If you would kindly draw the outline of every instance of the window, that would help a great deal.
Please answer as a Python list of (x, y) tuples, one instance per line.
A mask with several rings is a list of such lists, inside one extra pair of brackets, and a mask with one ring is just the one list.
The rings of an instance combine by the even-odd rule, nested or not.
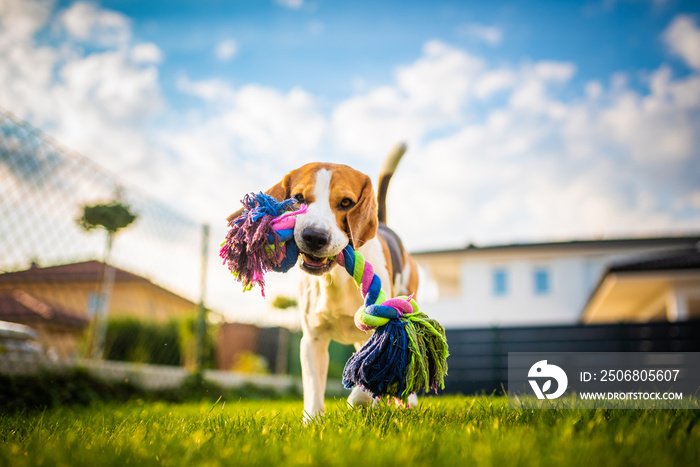
[(493, 272), (493, 295), (498, 296), (503, 296), (507, 294), (508, 287), (507, 272), (505, 269), (495, 269)]
[(87, 316), (92, 317), (94, 317), (97, 312), (97, 308), (99, 303), (99, 294), (97, 293), (90, 293), (88, 297), (88, 307), (86, 311)]
[(546, 268), (536, 268), (534, 271), (534, 291), (535, 295), (545, 295), (549, 293), (551, 287), (549, 270)]

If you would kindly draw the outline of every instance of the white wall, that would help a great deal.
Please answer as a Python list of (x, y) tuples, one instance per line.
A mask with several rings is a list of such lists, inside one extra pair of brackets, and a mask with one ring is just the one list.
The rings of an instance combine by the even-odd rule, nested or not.
[[(448, 328), (506, 326), (576, 323), (589, 297), (606, 269), (611, 263), (626, 259), (632, 260), (664, 248), (622, 247), (617, 249), (605, 248), (601, 249), (535, 250), (506, 251), (502, 250), (484, 251), (460, 255), (460, 294), (455, 297), (439, 297), (435, 300), (422, 301), (421, 308)], [(538, 295), (534, 289), (534, 270), (540, 266), (549, 270), (550, 287), (548, 294)], [(505, 269), (508, 275), (508, 292), (503, 296), (496, 296), (493, 292), (493, 273), (495, 269)]]
[[(465, 313), (465, 324), (475, 324), (492, 326), (552, 323), (568, 323), (575, 322), (582, 307), (585, 294), (583, 288), (584, 260), (580, 258), (552, 258), (545, 260), (482, 261), (465, 263), (462, 268), (462, 301)], [(543, 268), (549, 271), (549, 291), (544, 294), (535, 294), (534, 273), (536, 268)], [(496, 269), (506, 270), (508, 284), (506, 293), (502, 296), (495, 295), (493, 289), (493, 274)]]

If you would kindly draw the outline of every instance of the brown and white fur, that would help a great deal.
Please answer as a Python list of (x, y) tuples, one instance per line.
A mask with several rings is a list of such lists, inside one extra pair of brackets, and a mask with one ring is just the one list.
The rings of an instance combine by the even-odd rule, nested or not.
[[(302, 314), (301, 358), (305, 421), (322, 414), (329, 361), (328, 347), (331, 339), (346, 344), (354, 344), (357, 349), (371, 336), (355, 327), (354, 315), (363, 302), (361, 296), (351, 277), (332, 259), (349, 244), (360, 251), (372, 265), (386, 292), (391, 296), (416, 294), (418, 284), (418, 272), (416, 264), (404, 249), (398, 237), (386, 227), (386, 195), (388, 184), (406, 148), (400, 144), (389, 154), (380, 174), (378, 195), (375, 196), (370, 177), (345, 165), (325, 163), (310, 163), (292, 171), (266, 192), (279, 200), (294, 198), (309, 206), (307, 212), (298, 216), (294, 233), (295, 240), (302, 253), (299, 262), (302, 273), (299, 304)], [(367, 404), (372, 396), (356, 386), (347, 400), (351, 406)], [(418, 402), (413, 394), (408, 403), (413, 406)], [(239, 211), (228, 217), (229, 221), (241, 215)]]

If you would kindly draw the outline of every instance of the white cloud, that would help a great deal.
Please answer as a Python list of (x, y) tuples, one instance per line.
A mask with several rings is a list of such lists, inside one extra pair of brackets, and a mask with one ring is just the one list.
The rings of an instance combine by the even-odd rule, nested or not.
[(496, 27), (474, 23), (470, 23), (462, 26), (459, 28), (458, 33), (465, 36), (471, 37), (492, 46), (497, 46), (503, 41), (503, 34), (502, 30)]
[(245, 151), (261, 155), (267, 154), (274, 155), (283, 153), (285, 157), (298, 157), (317, 148), (325, 129), (325, 119), (318, 111), (313, 97), (302, 89), (295, 88), (284, 94), (276, 90), (256, 85), (246, 85), (239, 90), (235, 101), (236, 109), (227, 116), (226, 121), (231, 131), (242, 139)]
[(217, 108), (213, 115), (196, 127), (204, 138), (215, 137), (213, 133), (222, 132), (225, 141), (224, 146), (235, 152), (241, 152), (253, 157), (277, 157), (298, 160), (305, 154), (314, 151), (319, 145), (326, 130), (326, 123), (318, 108), (314, 98), (302, 89), (295, 88), (286, 93), (282, 93), (272, 88), (256, 85), (247, 85), (235, 90), (223, 81), (213, 80), (193, 82), (186, 78), (182, 78), (177, 82), (181, 90), (206, 100)]
[(154, 43), (141, 43), (136, 45), (131, 49), (130, 56), (131, 60), (136, 63), (151, 64), (158, 64), (163, 60), (163, 55), (160, 49)]
[(576, 70), (574, 64), (562, 62), (543, 61), (530, 65), (524, 65), (518, 73), (518, 81), (515, 85), (509, 99), (510, 105), (515, 109), (526, 111), (556, 119), (562, 117), (565, 110), (562, 104), (550, 97), (550, 89), (553, 84), (568, 82), (573, 76)]
[(597, 81), (591, 81), (586, 84), (585, 91), (587, 97), (594, 100), (601, 96), (603, 92), (603, 87), (601, 83)]
[(533, 73), (543, 80), (555, 82), (566, 82), (572, 78), (576, 71), (576, 66), (572, 63), (566, 62), (544, 61), (540, 61), (535, 64)]
[(396, 77), (398, 86), (414, 105), (423, 109), (431, 107), (445, 113), (458, 113), (474, 84), (475, 77), (485, 68), (483, 60), (451, 47), (439, 41), (428, 41), (424, 47), (424, 56), (409, 66), (397, 69)]
[(227, 39), (220, 42), (217, 46), (215, 51), (217, 58), (223, 61), (228, 61), (237, 55), (238, 51), (238, 46), (237, 42), (231, 39)]
[(2, 36), (2, 40), (7, 43), (11, 43), (22, 42), (30, 39), (38, 30), (44, 26), (50, 16), (53, 5), (53, 0), (34, 1), (16, 0), (3, 0), (0, 4), (0, 29)]
[[(461, 245), (469, 240), (484, 243), (625, 235), (664, 234), (700, 228), (700, 214), (694, 207), (696, 183), (690, 174), (700, 173), (700, 137), (695, 129), (700, 127), (700, 74), (675, 79), (665, 65), (649, 74), (646, 92), (636, 90), (623, 73), (613, 75), (607, 88), (599, 81), (589, 82), (576, 98), (565, 100), (557, 97), (577, 72), (574, 63), (541, 61), (512, 68), (491, 68), (486, 61), (438, 42), (430, 42), (419, 60), (400, 68), (393, 84), (369, 89), (337, 106), (333, 116), (334, 132), (338, 145), (347, 151), (374, 157), (396, 140), (409, 139), (409, 152), (391, 186), (389, 217), (410, 248), (434, 248), (438, 245)], [(470, 104), (498, 93), (505, 94), (505, 104), (490, 106), (482, 115), (469, 115)], [(420, 213), (421, 222), (415, 222), (416, 211)]]
[[(16, 42), (17, 37), (14, 30), (6, 30), (0, 33), (0, 56), (4, 64), (0, 68), (0, 101), (4, 107), (21, 116), (34, 115), (41, 123), (47, 113), (53, 112), (47, 94), (53, 83), (53, 75), (54, 67), (60, 57), (59, 50), (43, 47), (34, 47), (24, 41)], [(4, 16), (5, 22), (10, 22), (15, 18), (11, 16)]]
[(61, 82), (54, 85), (50, 95), (56, 108), (54, 133), (66, 144), (87, 154), (114, 170), (141, 167), (142, 159), (148, 159), (149, 147), (139, 125), (159, 110), (161, 103), (157, 69), (153, 67), (142, 68), (131, 65), (126, 54), (118, 51), (90, 55), (84, 58), (71, 61), (62, 66), (59, 71)]
[(281, 6), (291, 9), (298, 9), (302, 7), (304, 3), (304, 0), (275, 0), (275, 3)]
[(497, 93), (513, 87), (517, 82), (517, 74), (511, 70), (505, 69), (499, 69), (497, 70), (490, 70), (481, 75), (474, 86), (474, 93), (477, 98), (487, 98)]
[(417, 144), (428, 127), (423, 116), (414, 110), (409, 102), (395, 89), (391, 87), (380, 87), (372, 90), (365, 95), (356, 97), (341, 103), (333, 110), (332, 123), (334, 136), (336, 143), (342, 150), (352, 153), (370, 157), (377, 156), (378, 152), (392, 146), (398, 141), (407, 141), (411, 144)]
[(114, 11), (102, 9), (94, 3), (76, 2), (61, 14), (58, 21), (70, 36), (82, 42), (90, 42), (102, 46), (108, 47), (126, 44), (131, 38), (130, 20), (126, 16)]
[[(86, 55), (81, 48), (70, 42), (60, 42), (54, 47), (36, 45), (32, 34), (18, 34), (16, 28), (1, 28), (0, 34), (0, 102), (19, 117), (28, 119), (47, 130), (62, 143), (94, 159), (117, 173), (147, 169), (157, 150), (151, 148), (141, 126), (149, 117), (155, 115), (162, 106), (157, 68), (151, 65), (159, 58), (160, 50), (153, 44), (138, 44), (129, 51), (127, 40), (130, 36), (129, 21), (122, 15), (87, 4), (80, 3), (57, 15), (59, 22), (66, 25), (74, 36), (106, 46), (107, 50)], [(46, 3), (24, 1), (21, 8), (11, 8), (2, 12), (2, 23), (31, 25), (19, 29), (36, 32), (51, 25), (51, 15), (44, 10)], [(78, 26), (77, 18), (87, 18), (84, 25)], [(112, 34), (117, 26), (122, 32)]]
[(410, 65), (397, 68), (395, 75), (397, 85), (374, 88), (365, 94), (344, 101), (334, 108), (332, 119), (333, 129), (336, 142), (344, 151), (369, 156), (376, 156), (378, 150), (391, 147), (400, 140), (418, 143), (427, 132), (441, 126), (455, 124), (461, 121), (464, 107), (471, 95), (476, 82), (485, 65), (483, 60), (438, 41), (429, 41), (424, 46), (422, 57)]
[(700, 30), (696, 23), (696, 18), (686, 15), (678, 15), (664, 32), (663, 37), (667, 45), (673, 53), (679, 56), (686, 62), (688, 66), (696, 70), (700, 70)]
[(233, 100), (236, 95), (230, 85), (225, 81), (221, 79), (216, 79), (202, 80), (195, 82), (191, 81), (187, 76), (182, 75), (177, 78), (177, 85), (179, 90), (183, 92), (200, 98), (211, 103), (222, 102), (229, 102)]
[(700, 76), (693, 76), (673, 81), (669, 67), (663, 66), (650, 75), (650, 94), (642, 95), (632, 91), (626, 91), (617, 96), (614, 102), (600, 113), (601, 123), (605, 129), (603, 133), (610, 141), (619, 144), (637, 165), (662, 167), (672, 163), (682, 163), (696, 157), (700, 141), (696, 129), (699, 123), (696, 113), (700, 108)]

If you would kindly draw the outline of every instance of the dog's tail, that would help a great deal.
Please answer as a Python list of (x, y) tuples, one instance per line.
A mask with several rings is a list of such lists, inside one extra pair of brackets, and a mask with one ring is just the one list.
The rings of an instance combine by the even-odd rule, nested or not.
[(402, 157), (406, 151), (406, 147), (405, 143), (401, 142), (394, 146), (387, 156), (382, 167), (380, 172), (377, 196), (378, 208), (378, 219), (380, 223), (386, 223), (386, 199), (389, 183)]

